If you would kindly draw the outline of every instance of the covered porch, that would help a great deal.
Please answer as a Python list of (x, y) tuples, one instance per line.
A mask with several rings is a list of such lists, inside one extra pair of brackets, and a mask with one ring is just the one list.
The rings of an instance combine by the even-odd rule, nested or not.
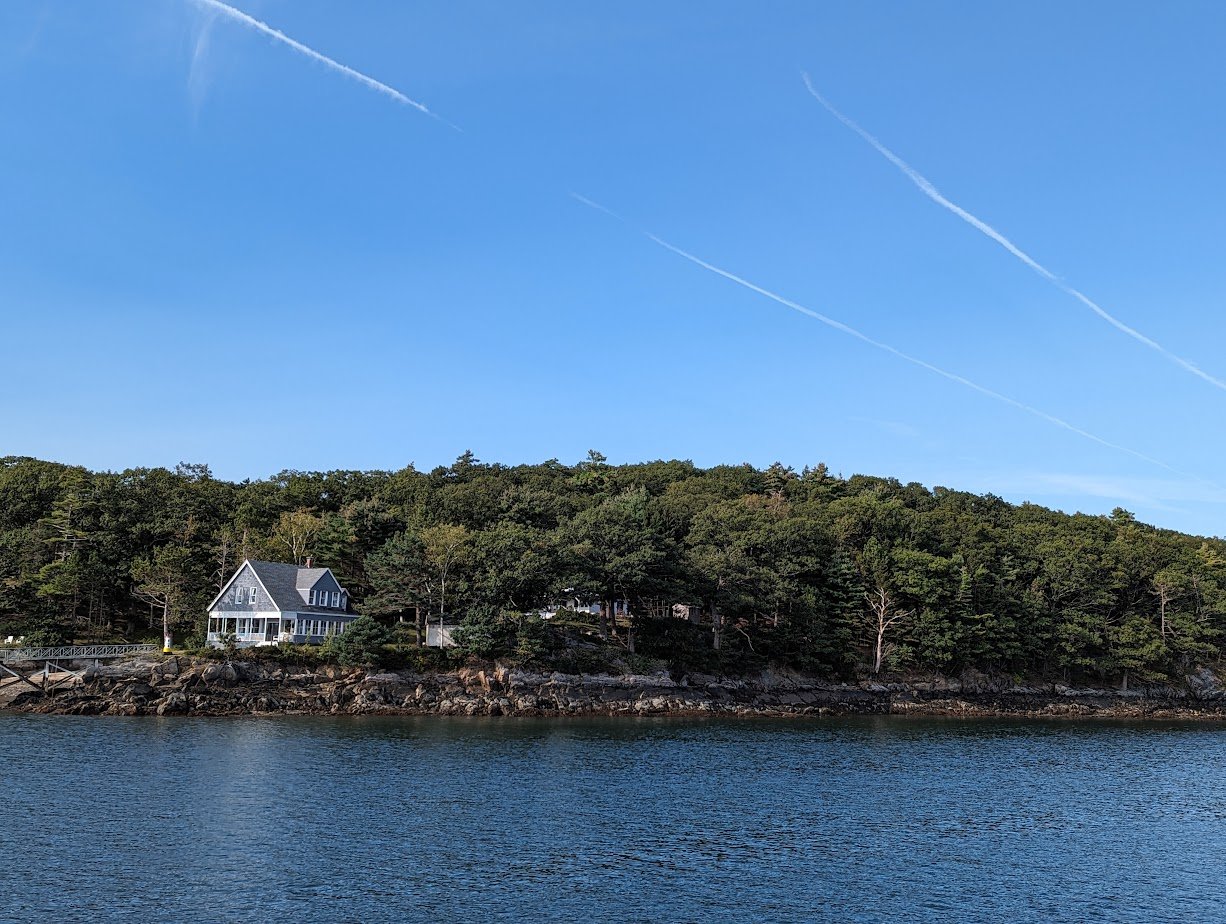
[(248, 616), (210, 616), (207, 637), (209, 645), (220, 646), (228, 636), (233, 636), (240, 647), (249, 647), (259, 645), (270, 645), (293, 640), (296, 619), (282, 617), (280, 613)]
[(210, 616), (206, 642), (213, 647), (222, 647), (227, 637), (233, 636), (239, 647), (250, 647), (283, 643), (319, 643), (334, 635), (342, 634), (351, 616), (328, 618), (313, 614), (256, 614), (249, 616)]

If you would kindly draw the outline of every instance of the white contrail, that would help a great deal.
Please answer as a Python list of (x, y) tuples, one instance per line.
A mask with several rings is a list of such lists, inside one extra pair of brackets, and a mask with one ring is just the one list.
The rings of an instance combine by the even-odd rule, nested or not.
[[(891, 345), (875, 339), (848, 325), (786, 298), (706, 261), (647, 231), (641, 231), (647, 238), (659, 246), (707, 270), (799, 313), (817, 320), (836, 330), (939, 376), (973, 390), (987, 397), (1015, 408), (1105, 447), (1124, 453), (1178, 475), (1224, 490), (1221, 486), (1198, 476), (1178, 469), (1160, 460), (1125, 446), (1107, 440), (1053, 415), (904, 352)], [(573, 192), (571, 196), (584, 205), (612, 216), (624, 222), (616, 213), (586, 197)]]
[(571, 191), (570, 196), (582, 204), (612, 217), (625, 224), (629, 224), (624, 217), (602, 205), (578, 193)]
[(456, 126), (434, 113), (426, 106), (392, 87), (347, 66), (293, 39), (276, 29), (240, 10), (218, 0), (191, 0), (196, 4), (220, 13), (240, 23), (265, 34), (313, 60), (322, 64), (396, 101), (414, 108), (459, 130)]
[(929, 180), (904, 161), (875, 137), (832, 105), (813, 85), (807, 73), (802, 72), (803, 80), (810, 94), (828, 111), (867, 142), (879, 153), (905, 175), (930, 199), (951, 212), (994, 241), (1035, 272), (1066, 294), (1076, 299), (1109, 324), (1205, 381), (1226, 391), (1226, 382), (1202, 370), (1194, 363), (1172, 352), (1154, 340), (1115, 317), (1083, 293), (1066, 283), (995, 229), (945, 197)]

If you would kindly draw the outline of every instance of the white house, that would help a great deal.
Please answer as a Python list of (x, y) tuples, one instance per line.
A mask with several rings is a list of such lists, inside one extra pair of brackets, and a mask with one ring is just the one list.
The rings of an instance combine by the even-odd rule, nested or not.
[(275, 644), (279, 642), (318, 643), (333, 635), (342, 633), (357, 616), (349, 611), (349, 595), (327, 568), (302, 567), (291, 564), (245, 560), (209, 606), (208, 646), (222, 647), (225, 637), (234, 635), (240, 647)]

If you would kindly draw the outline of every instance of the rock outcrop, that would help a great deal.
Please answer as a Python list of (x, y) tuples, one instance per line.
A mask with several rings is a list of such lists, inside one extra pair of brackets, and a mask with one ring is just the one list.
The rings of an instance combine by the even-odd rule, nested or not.
[(30, 691), (17, 696), (11, 708), (25, 712), (92, 715), (210, 716), (288, 714), (524, 716), (685, 715), (760, 716), (866, 714), (1170, 717), (1226, 718), (1226, 691), (1214, 673), (1203, 668), (1188, 678), (1187, 686), (1127, 690), (1072, 688), (1054, 684), (1026, 684), (969, 671), (960, 678), (911, 679), (906, 682), (831, 683), (789, 672), (767, 671), (751, 677), (731, 678), (692, 674), (675, 680), (666, 673), (632, 675), (539, 673), (505, 666), (470, 667), (433, 674), (336, 667), (298, 668), (273, 660), (213, 661), (171, 657), (165, 659), (133, 661), (90, 668), (80, 684), (45, 693)]

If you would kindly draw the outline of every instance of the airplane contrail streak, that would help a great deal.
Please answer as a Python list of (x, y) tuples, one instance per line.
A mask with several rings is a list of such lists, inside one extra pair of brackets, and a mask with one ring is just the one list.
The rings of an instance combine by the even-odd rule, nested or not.
[[(1056, 416), (1001, 393), (907, 353), (887, 343), (875, 339), (844, 323), (789, 299), (704, 260), (646, 230), (640, 232), (652, 242), (708, 271), (869, 345), (987, 397), (1015, 408), (1100, 445), (1126, 454), (1185, 478), (1195, 480), (1222, 490), (1221, 486), (1198, 476), (1181, 470), (1153, 457), (1098, 436)], [(571, 196), (584, 205), (616, 218), (629, 226), (627, 222), (614, 212), (586, 197), (573, 192)]]
[(1100, 318), (1123, 333), (1155, 351), (1185, 370), (1220, 389), (1226, 390), (1226, 382), (1202, 370), (1194, 363), (1172, 352), (1156, 341), (1115, 317), (1079, 290), (1069, 285), (991, 226), (944, 196), (932, 183), (866, 130), (831, 104), (813, 85), (808, 74), (802, 71), (802, 77), (809, 93), (829, 112), (864, 140), (907, 177), (930, 199), (954, 214), (1002, 247), (1020, 261), (1061, 291), (1079, 301)]
[(260, 32), (288, 46), (299, 53), (396, 101), (409, 106), (458, 130), (459, 128), (431, 111), (427, 106), (413, 99), (396, 89), (335, 60), (301, 43), (254, 17), (219, 0), (191, 0), (196, 4), (219, 13), (235, 21)]

